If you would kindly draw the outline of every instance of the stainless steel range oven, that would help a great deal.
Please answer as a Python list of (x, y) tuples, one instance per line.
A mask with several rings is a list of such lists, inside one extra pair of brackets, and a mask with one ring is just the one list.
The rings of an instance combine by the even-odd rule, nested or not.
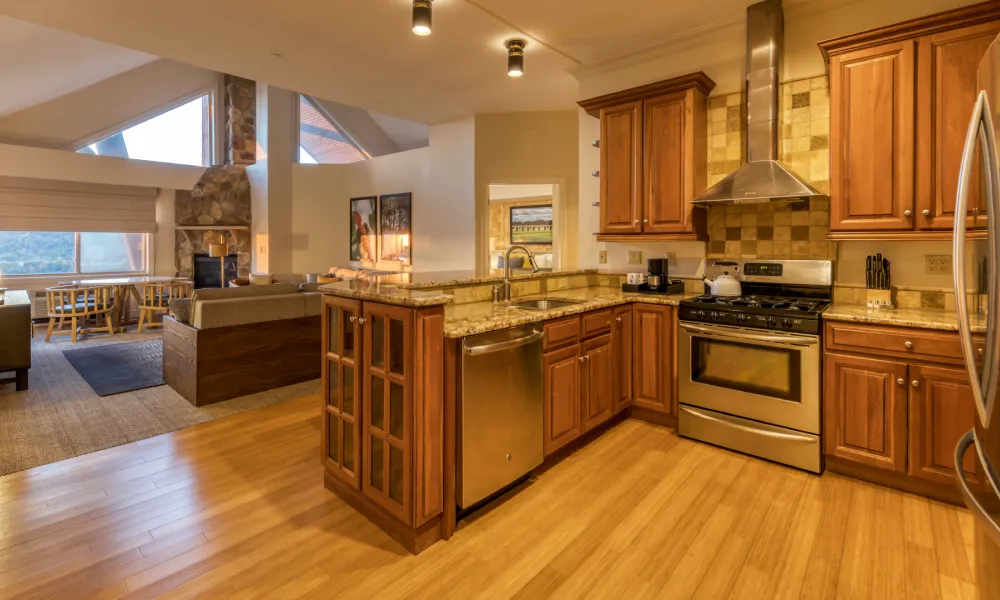
[(736, 298), (702, 296), (681, 303), (678, 345), (679, 434), (814, 472), (822, 471), (820, 426), (821, 374), (820, 312), (829, 304), (831, 268), (827, 261), (747, 261), (741, 265), (744, 295)]

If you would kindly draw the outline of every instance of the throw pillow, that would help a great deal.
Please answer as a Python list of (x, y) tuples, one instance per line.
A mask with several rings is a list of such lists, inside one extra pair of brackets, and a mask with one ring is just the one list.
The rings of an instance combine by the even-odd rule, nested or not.
[(274, 279), (273, 274), (255, 274), (251, 273), (249, 276), (250, 285), (269, 285), (273, 283)]
[(170, 313), (177, 321), (190, 324), (190, 310), (192, 302), (192, 298), (174, 298), (169, 301), (169, 307)]

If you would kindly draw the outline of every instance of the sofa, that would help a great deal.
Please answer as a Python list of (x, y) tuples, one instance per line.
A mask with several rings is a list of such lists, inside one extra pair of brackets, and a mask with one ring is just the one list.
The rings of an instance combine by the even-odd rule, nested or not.
[(163, 319), (163, 376), (166, 383), (195, 406), (199, 406), (319, 378), (320, 372), (322, 294), (317, 291), (318, 284), (277, 283), (277, 284), (197, 290), (190, 299), (175, 300), (171, 304), (171, 314)]

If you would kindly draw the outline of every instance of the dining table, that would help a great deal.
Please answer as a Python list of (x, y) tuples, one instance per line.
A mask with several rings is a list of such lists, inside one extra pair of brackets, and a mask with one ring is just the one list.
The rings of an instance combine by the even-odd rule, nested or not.
[(137, 305), (142, 302), (136, 285), (146, 283), (157, 283), (178, 282), (193, 283), (192, 279), (183, 277), (157, 276), (129, 276), (121, 277), (82, 279), (60, 282), (60, 286), (88, 286), (95, 285), (112, 287), (115, 300), (112, 318), (118, 333), (124, 332), (127, 325), (131, 323), (130, 319), (131, 309), (131, 298), (135, 298)]

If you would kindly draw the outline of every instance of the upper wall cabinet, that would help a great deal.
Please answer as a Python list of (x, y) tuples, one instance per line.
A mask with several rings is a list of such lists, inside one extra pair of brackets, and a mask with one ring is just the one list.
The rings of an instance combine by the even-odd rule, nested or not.
[(601, 227), (597, 240), (602, 241), (705, 239), (705, 210), (689, 202), (705, 189), (707, 163), (707, 96), (716, 84), (700, 72), (588, 100), (578, 103), (590, 114), (601, 119), (601, 167), (600, 171), (601, 199), (600, 203)]
[[(831, 194), (830, 239), (950, 239), (953, 222), (959, 168), (968, 125), (978, 89), (976, 81), (978, 65), (991, 41), (1000, 33), (1000, 2), (989, 2), (824, 42), (819, 45), (830, 64), (831, 116)], [(983, 228), (986, 219), (975, 209), (983, 203), (982, 190), (977, 182), (971, 190), (968, 228)]]

